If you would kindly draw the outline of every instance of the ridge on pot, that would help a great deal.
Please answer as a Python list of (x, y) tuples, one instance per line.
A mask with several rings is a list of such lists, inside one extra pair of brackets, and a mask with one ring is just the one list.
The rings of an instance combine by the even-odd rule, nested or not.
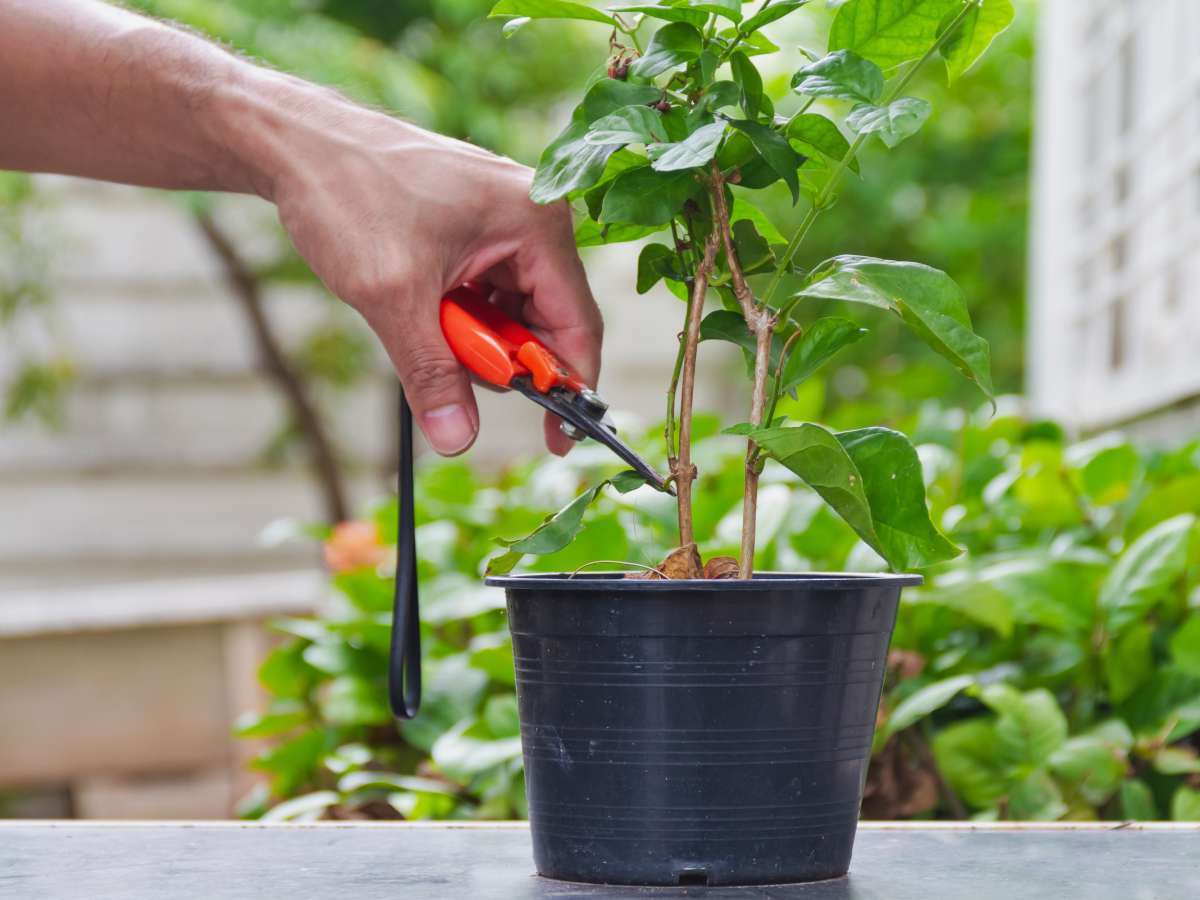
[(760, 574), (745, 580), (638, 581), (608, 573), (576, 578), (563, 574), (488, 578), (488, 584), (507, 589), (535, 865), (541, 875), (570, 881), (654, 885), (731, 885), (808, 881), (844, 875), (849, 866), (887, 653), (902, 586), (920, 584), (920, 575)]

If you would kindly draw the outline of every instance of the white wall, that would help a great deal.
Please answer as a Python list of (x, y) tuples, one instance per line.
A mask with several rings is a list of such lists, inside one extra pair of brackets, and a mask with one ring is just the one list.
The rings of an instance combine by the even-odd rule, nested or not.
[[(1200, 2), (1189, 0), (1045, 0), (1039, 46), (1028, 349), (1029, 391), (1034, 409), (1085, 431), (1126, 423), (1200, 397), (1200, 365), (1195, 364), (1200, 327), (1200, 111)], [(1174, 433), (1195, 419), (1175, 419)]]

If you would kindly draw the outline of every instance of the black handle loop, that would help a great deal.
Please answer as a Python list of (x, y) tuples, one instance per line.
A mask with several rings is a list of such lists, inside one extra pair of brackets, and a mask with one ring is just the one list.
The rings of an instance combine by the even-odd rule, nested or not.
[(421, 658), (414, 506), (412, 412), (401, 389), (399, 411), (397, 549), (393, 622), (391, 637), (388, 679), (389, 703), (394, 716), (405, 720), (414, 718), (419, 710), (421, 699)]

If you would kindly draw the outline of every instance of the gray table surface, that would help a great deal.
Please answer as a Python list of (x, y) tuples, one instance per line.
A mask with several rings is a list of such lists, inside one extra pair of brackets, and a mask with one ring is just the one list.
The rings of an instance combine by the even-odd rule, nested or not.
[(1200, 825), (1178, 825), (1061, 827), (1027, 826), (991, 827), (865, 824), (860, 830), (849, 877), (806, 885), (741, 888), (626, 888), (570, 884), (541, 878), (533, 873), (528, 830), (523, 824), (317, 823), (313, 824), (29, 822), (0, 822), (0, 898), (18, 900), (108, 900), (112, 898), (203, 898), (209, 900), (344, 898), (351, 900), (583, 900), (605, 897), (806, 900), (968, 900), (1066, 898), (1137, 900), (1197, 900), (1200, 896)]

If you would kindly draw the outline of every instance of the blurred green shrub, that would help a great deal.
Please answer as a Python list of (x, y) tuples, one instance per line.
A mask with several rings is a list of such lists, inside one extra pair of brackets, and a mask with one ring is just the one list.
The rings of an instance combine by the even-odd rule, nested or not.
[[(1200, 562), (1200, 440), (1169, 451), (1144, 449), (1112, 435), (1070, 446), (1057, 426), (1004, 412), (968, 416), (927, 406), (907, 427), (921, 450), (935, 519), (970, 553), (927, 574), (928, 586), (906, 593), (893, 643), (863, 814), (879, 818), (909, 817), (1190, 819), (1200, 817), (1200, 594), (1194, 590)], [(388, 714), (385, 693), (395, 507), (385, 502), (362, 523), (323, 533), (337, 596), (322, 616), (279, 622), (288, 639), (262, 664), (261, 679), (273, 698), (265, 712), (243, 718), (237, 732), (274, 741), (254, 764), (270, 781), (245, 806), (245, 814), (289, 818), (325, 815), (424, 818), (507, 818), (525, 813), (511, 655), (500, 592), (483, 587), (478, 573), (497, 548), (491, 537), (523, 533), (580, 489), (613, 470), (608, 455), (585, 445), (566, 459), (549, 459), (484, 479), (460, 461), (436, 461), (419, 472), (418, 517), (427, 689), (421, 716), (396, 728)], [(774, 473), (760, 499), (760, 569), (872, 569), (881, 564), (847, 527), (786, 473)], [(670, 547), (675, 532), (669, 499), (643, 489), (599, 500), (577, 542), (556, 555), (529, 560), (531, 570), (568, 571), (601, 559), (653, 564)], [(737, 543), (742, 457), (737, 440), (719, 435), (712, 420), (698, 423), (703, 516), (696, 523), (707, 556)]]

